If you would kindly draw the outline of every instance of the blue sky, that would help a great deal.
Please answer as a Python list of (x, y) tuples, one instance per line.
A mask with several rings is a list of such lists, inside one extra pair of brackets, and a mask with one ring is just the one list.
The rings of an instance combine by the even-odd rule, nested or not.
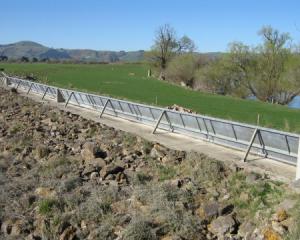
[(264, 25), (271, 25), (281, 31), (290, 33), (296, 43), (300, 43), (300, 1), (294, 0), (16, 0), (1, 0), (0, 27), (0, 43), (4, 44), (24, 40), (36, 41), (47, 46), (58, 48), (84, 48), (102, 50), (131, 50), (148, 49), (152, 45), (155, 31), (160, 25), (167, 23), (171, 25), (176, 29), (178, 36), (185, 34), (194, 40), (199, 50), (203, 52), (218, 51), (226, 51), (228, 42), (241, 41), (250, 45), (257, 44), (261, 40), (257, 34), (258, 30)]

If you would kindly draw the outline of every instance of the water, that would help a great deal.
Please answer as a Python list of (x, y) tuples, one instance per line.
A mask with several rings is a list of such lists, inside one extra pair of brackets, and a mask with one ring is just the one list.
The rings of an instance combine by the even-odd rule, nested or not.
[[(300, 96), (296, 96), (288, 105), (289, 108), (298, 109), (300, 109)], [(252, 100), (256, 100), (258, 99), (254, 96), (250, 96), (248, 97), (247, 98), (247, 99)]]
[(300, 109), (300, 96), (296, 96), (288, 105), (289, 109), (290, 108)]

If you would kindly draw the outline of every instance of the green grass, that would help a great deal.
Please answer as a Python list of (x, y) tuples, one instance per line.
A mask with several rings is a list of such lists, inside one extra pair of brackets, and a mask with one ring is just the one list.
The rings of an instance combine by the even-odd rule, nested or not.
[(295, 132), (300, 132), (300, 126), (299, 122), (300, 116), (300, 110), (289, 109), (285, 106), (274, 105), (266, 103), (258, 102), (231, 97), (198, 92), (190, 90), (151, 78), (146, 78), (148, 66), (141, 64), (121, 64), (91, 65), (69, 64), (19, 64), (1, 63), (0, 68), (4, 68), (7, 73), (22, 74), (24, 75), (32, 73), (40, 78), (40, 80), (61, 87), (78, 89), (85, 91), (92, 92), (154, 105), (157, 101), (158, 106), (167, 106), (177, 104), (194, 110), (201, 114), (252, 124), (256, 124), (257, 116), (260, 113), (260, 125), (262, 126)]

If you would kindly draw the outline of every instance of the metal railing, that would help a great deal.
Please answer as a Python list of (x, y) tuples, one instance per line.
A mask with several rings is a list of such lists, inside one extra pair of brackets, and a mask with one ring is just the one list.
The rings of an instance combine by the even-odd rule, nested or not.
[[(32, 92), (40, 95), (44, 98), (59, 99), (64, 101), (66, 107), (70, 104), (99, 111), (101, 118), (104, 113), (106, 114), (149, 125), (154, 126), (153, 134), (158, 128), (198, 138), (221, 145), (232, 148), (246, 151), (244, 159), (245, 162), (249, 152), (265, 157), (293, 165), (297, 165), (299, 142), (299, 135), (267, 128), (209, 117), (201, 115), (185, 113), (157, 107), (126, 101), (104, 96), (97, 95), (55, 87), (14, 77), (9, 77), (5, 75), (4, 81), (6, 85), (16, 88), (20, 88), (28, 93)], [(300, 165), (297, 169), (297, 179), (300, 178)]]

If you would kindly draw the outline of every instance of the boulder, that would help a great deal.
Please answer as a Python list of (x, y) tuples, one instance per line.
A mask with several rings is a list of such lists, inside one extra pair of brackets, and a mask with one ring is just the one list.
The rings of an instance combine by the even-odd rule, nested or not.
[(101, 169), (100, 174), (100, 178), (101, 176), (104, 180), (109, 174), (118, 174), (119, 172), (123, 172), (124, 170), (124, 168), (120, 166), (116, 165), (112, 163), (110, 164), (105, 166)]
[(221, 216), (211, 222), (212, 223), (208, 226), (208, 230), (214, 234), (218, 236), (223, 236), (229, 233), (231, 233), (235, 231), (237, 226), (235, 219), (230, 215), (226, 215), (228, 216)]
[(217, 217), (219, 213), (219, 204), (216, 202), (209, 202), (204, 204), (199, 208), (196, 210), (196, 214), (202, 219), (204, 219), (208, 221), (211, 221), (212, 219)]
[(89, 161), (92, 160), (97, 157), (97, 153), (99, 152), (99, 148), (95, 143), (91, 142), (86, 142), (83, 146), (81, 151), (81, 155), (82, 157), (85, 161)]

